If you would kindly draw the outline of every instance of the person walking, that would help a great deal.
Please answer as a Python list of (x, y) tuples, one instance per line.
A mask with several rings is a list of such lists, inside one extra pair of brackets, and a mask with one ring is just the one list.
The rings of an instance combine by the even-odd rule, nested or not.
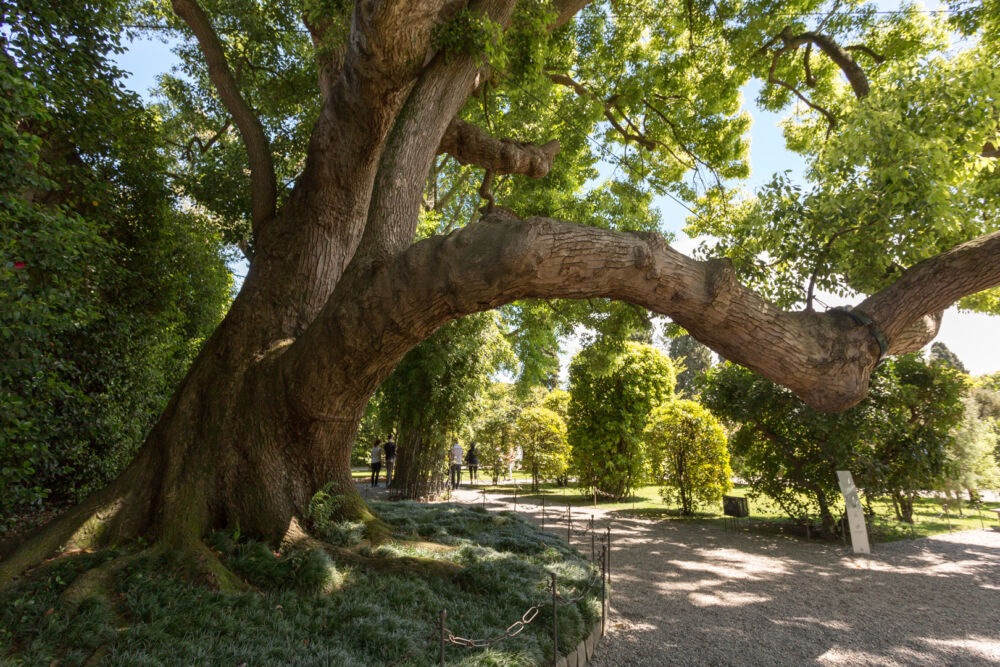
[(450, 471), (451, 473), (451, 488), (454, 489), (459, 487), (461, 483), (463, 460), (463, 449), (456, 439), (450, 451), (451, 459)]
[(466, 464), (468, 465), (470, 482), (476, 484), (478, 480), (478, 476), (477, 476), (479, 461), (475, 443), (472, 443), (465, 457)]
[(380, 443), (380, 439), (376, 439), (373, 447), (371, 451), (371, 487), (377, 487), (382, 463), (383, 450)]
[(388, 489), (391, 482), (394, 466), (394, 461), (396, 453), (396, 444), (394, 441), (392, 432), (390, 433), (387, 441), (384, 446), (385, 465), (386, 469), (385, 474), (385, 484)]

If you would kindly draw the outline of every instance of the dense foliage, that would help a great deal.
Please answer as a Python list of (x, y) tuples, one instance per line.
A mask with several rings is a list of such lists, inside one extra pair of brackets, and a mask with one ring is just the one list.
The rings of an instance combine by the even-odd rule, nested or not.
[(630, 342), (609, 357), (607, 350), (594, 346), (582, 350), (573, 360), (570, 367), (568, 438), (572, 449), (573, 466), (582, 486), (619, 499), (628, 495), (634, 486), (643, 479), (645, 467), (642, 434), (650, 412), (656, 407), (673, 397), (675, 373), (671, 360), (661, 352), (648, 345)]
[(382, 386), (376, 399), (381, 433), (397, 432), (397, 460), (393, 488), (413, 499), (438, 492), (444, 478), (446, 453), (454, 439), (469, 442), (478, 406), (477, 397), (491, 386), (493, 374), (510, 360), (510, 349), (499, 329), (496, 313), (482, 313), (449, 323), (408, 353)]
[(732, 486), (726, 435), (719, 421), (705, 408), (698, 403), (687, 400), (674, 400), (655, 408), (649, 418), (643, 434), (651, 481), (661, 486), (661, 495), (665, 502), (679, 505), (682, 514), (690, 516), (699, 505), (719, 501)]
[(560, 478), (564, 476), (569, 467), (570, 449), (567, 439), (565, 422), (556, 412), (543, 407), (530, 407), (521, 412), (515, 425), (514, 443), (523, 453), (523, 467), (531, 472), (533, 489), (538, 489), (539, 480)]
[(230, 300), (231, 280), (222, 257), (220, 240), (205, 219), (182, 209), (165, 182), (169, 163), (159, 152), (163, 131), (155, 116), (119, 84), (121, 74), (108, 60), (119, 50), (121, 8), (111, 0), (85, 4), (4, 0), (0, 5), (4, 26), (0, 39), (0, 370), (0, 527), (17, 511), (75, 500), (113, 478), (128, 463), (204, 340), (218, 324)]
[(958, 372), (939, 362), (929, 364), (916, 355), (906, 355), (885, 361), (874, 374), (872, 395), (854, 408), (839, 414), (822, 413), (805, 405), (789, 391), (763, 379), (748, 370), (728, 364), (709, 372), (702, 395), (705, 405), (734, 426), (730, 444), (733, 454), (741, 459), (742, 470), (755, 493), (762, 493), (774, 499), (790, 517), (806, 521), (809, 515), (818, 513), (826, 530), (832, 530), (835, 520), (833, 511), (840, 493), (835, 471), (852, 470), (858, 485), (871, 494), (885, 494), (893, 496), (903, 520), (911, 520), (913, 498), (918, 491), (937, 488), (945, 471), (949, 444), (964, 412), (960, 399), (965, 382)]

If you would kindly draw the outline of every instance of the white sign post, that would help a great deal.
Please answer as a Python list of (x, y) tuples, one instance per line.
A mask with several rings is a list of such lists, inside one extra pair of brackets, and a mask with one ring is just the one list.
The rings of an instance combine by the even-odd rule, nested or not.
[(871, 554), (863, 511), (853, 477), (849, 471), (837, 471), (838, 480), (845, 502), (850, 530), (853, 553)]

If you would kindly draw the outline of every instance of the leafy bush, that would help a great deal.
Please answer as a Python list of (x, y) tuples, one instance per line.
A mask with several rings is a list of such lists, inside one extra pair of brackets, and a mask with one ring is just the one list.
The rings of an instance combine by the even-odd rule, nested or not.
[(569, 468), (570, 449), (567, 439), (565, 422), (555, 411), (542, 407), (533, 407), (523, 411), (517, 419), (514, 435), (514, 444), (523, 450), (523, 466), (532, 472), (533, 488), (537, 489), (540, 479), (545, 478), (552, 479), (562, 477)]
[(677, 400), (661, 405), (652, 412), (644, 432), (645, 447), (652, 479), (662, 487), (660, 492), (665, 502), (679, 504), (683, 514), (690, 515), (698, 504), (718, 502), (732, 486), (726, 435), (720, 423), (709, 411), (696, 402), (685, 400)]
[(587, 348), (576, 356), (570, 366), (570, 391), (568, 436), (572, 449), (572, 460), (582, 485), (619, 498), (625, 497), (644, 476), (645, 459), (642, 447), (642, 433), (651, 410), (674, 396), (675, 372), (671, 360), (665, 355), (648, 345), (628, 343), (622, 353), (608, 357), (603, 349)]

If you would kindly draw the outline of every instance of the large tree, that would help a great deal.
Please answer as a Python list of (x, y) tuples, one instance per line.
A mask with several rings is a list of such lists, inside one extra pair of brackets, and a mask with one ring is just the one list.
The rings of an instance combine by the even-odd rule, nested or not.
[[(870, 54), (913, 61), (927, 45), (915, 11), (888, 17), (851, 4), (828, 13), (820, 1), (694, 3), (480, 0), (234, 1), (174, 0), (160, 19), (184, 41), (185, 75), (169, 83), (176, 95), (168, 100), (190, 140), (175, 142), (190, 158), (176, 185), (239, 232), (251, 267), (227, 316), (206, 344), (132, 463), (121, 477), (36, 534), (0, 566), (0, 581), (6, 581), (62, 545), (145, 537), (210, 556), (198, 538), (212, 527), (228, 524), (275, 542), (303, 537), (303, 518), (313, 493), (331, 480), (346, 512), (364, 513), (347, 467), (352, 443), (367, 400), (407, 351), (449, 320), (525, 299), (620, 299), (670, 317), (714, 351), (790, 388), (816, 408), (841, 411), (862, 399), (878, 358), (919, 348), (934, 335), (941, 310), (962, 297), (1000, 284), (1000, 236), (985, 215), (940, 237), (954, 248), (919, 242), (898, 224), (883, 237), (899, 251), (885, 280), (853, 283), (872, 292), (853, 312), (786, 311), (739, 284), (730, 259), (692, 260), (671, 249), (659, 233), (607, 229), (652, 192), (694, 193), (681, 179), (693, 170), (726, 180), (746, 174), (746, 117), (739, 112), (740, 86), (752, 76), (765, 77), (776, 106), (807, 84), (849, 114), (866, 106), (869, 92), (888, 82)], [(478, 221), (414, 243), (429, 180), (439, 171), (441, 154), (455, 173), (465, 164), (482, 168), (483, 213)], [(495, 204), (511, 183), (550, 178), (572, 192), (594, 176), (590, 136), (603, 136), (602, 151), (625, 150), (617, 165), (630, 175), (600, 194), (609, 204), (594, 210), (540, 186)], [(980, 124), (965, 129), (949, 153), (983, 161), (996, 153), (996, 99), (977, 97), (974, 112), (947, 117)], [(498, 136), (508, 117), (525, 119), (516, 138)], [(961, 26), (972, 31), (993, 20), (973, 9)], [(213, 98), (185, 97), (182, 88), (212, 85)], [(236, 182), (241, 200), (226, 198), (224, 185)], [(982, 179), (975, 180), (976, 198), (991, 194)], [(800, 141), (823, 140), (823, 132), (802, 132)], [(872, 45), (836, 41), (879, 37)]]

